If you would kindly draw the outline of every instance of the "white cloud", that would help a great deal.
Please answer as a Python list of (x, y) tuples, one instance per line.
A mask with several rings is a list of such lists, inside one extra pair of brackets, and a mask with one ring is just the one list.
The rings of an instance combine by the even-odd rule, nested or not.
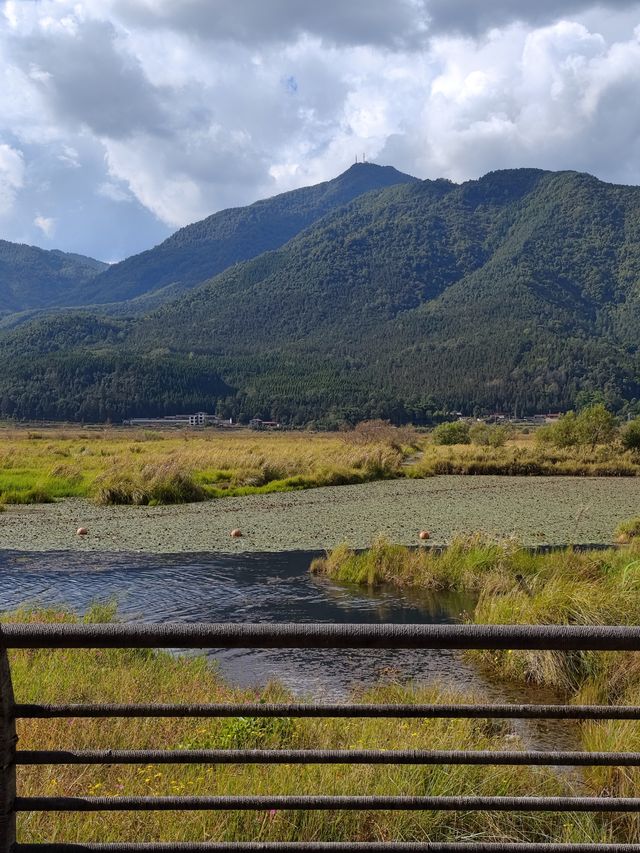
[(0, 216), (9, 213), (12, 209), (19, 189), (23, 186), (24, 178), (24, 160), (21, 152), (6, 144), (0, 144)]
[(348, 0), (301, 4), (296, 0), (181, 0), (41, 0), (37, 3), (5, 0), (0, 38), (0, 207), (3, 212), (1, 238), (38, 240), (45, 232), (35, 223), (42, 210), (56, 210), (56, 239), (65, 248), (112, 258), (148, 247), (171, 229), (220, 209), (335, 176), (361, 154), (423, 177), (470, 178), (494, 168), (524, 166), (584, 169), (608, 180), (640, 183), (640, 113), (635, 107), (640, 80), (640, 0), (608, 0), (597, 6), (587, 0), (542, 0), (534, 5), (508, 0), (483, 5), (474, 0), (373, 0), (369, 4)]
[(37, 215), (34, 219), (34, 224), (47, 238), (51, 238), (53, 235), (55, 230), (56, 220), (51, 217), (45, 217), (41, 215)]
[[(118, 179), (127, 183), (131, 191), (140, 202), (168, 225), (176, 227), (193, 218), (198, 218), (206, 215), (198, 184), (186, 175), (178, 174), (167, 168), (166, 159), (149, 138), (139, 137), (126, 143), (110, 140), (105, 143), (110, 174)], [(150, 151), (153, 147), (155, 153), (150, 157)]]
[(63, 145), (61, 151), (58, 155), (59, 161), (68, 167), (73, 169), (80, 168), (81, 164), (79, 161), (79, 154), (76, 148), (70, 145)]
[(115, 202), (130, 202), (133, 197), (130, 193), (121, 186), (110, 181), (104, 181), (97, 189), (98, 194)]

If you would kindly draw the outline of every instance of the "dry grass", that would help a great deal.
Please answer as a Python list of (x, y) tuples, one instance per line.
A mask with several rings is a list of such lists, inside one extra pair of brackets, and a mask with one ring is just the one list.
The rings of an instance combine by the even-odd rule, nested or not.
[[(68, 814), (20, 815), (19, 840), (24, 843), (48, 841), (255, 840), (544, 840), (549, 834), (560, 840), (604, 840), (610, 836), (608, 827), (587, 816), (571, 823), (562, 815), (423, 812), (266, 812), (247, 812)], [(122, 795), (287, 794), (323, 793), (327, 794), (548, 795), (566, 792), (567, 782), (548, 770), (513, 767), (311, 765), (307, 767), (236, 765), (115, 766), (19, 768), (20, 795), (118, 796)], [(460, 748), (499, 749), (519, 747), (504, 724), (478, 720), (407, 720), (261, 719), (248, 716), (233, 719), (189, 720), (56, 720), (22, 721), (19, 726), (20, 748), (301, 748), (455, 749)], [(57, 651), (16, 651), (10, 656), (18, 702), (101, 701), (134, 702), (159, 701), (186, 703), (280, 701), (290, 699), (276, 684), (259, 691), (235, 690), (225, 685), (202, 658), (186, 659), (152, 652), (112, 650), (65, 650)], [(361, 701), (401, 703), (467, 701), (473, 698), (390, 684), (358, 696)], [(38, 613), (20, 612), (10, 618), (20, 621), (68, 621), (73, 618), (62, 612)], [(110, 614), (93, 613), (88, 619), (108, 619)]]
[(533, 436), (517, 435), (502, 447), (481, 446), (472, 444), (445, 446), (425, 443), (421, 458), (407, 470), (407, 475), (419, 478), (444, 474), (538, 476), (545, 475), (568, 476), (640, 476), (640, 455), (631, 451), (624, 451), (618, 446), (601, 446), (592, 451), (587, 448), (575, 448), (559, 449), (536, 443)]
[(91, 496), (102, 502), (147, 503), (189, 500), (352, 483), (404, 475), (403, 462), (412, 449), (399, 443), (395, 432), (372, 436), (371, 441), (350, 443), (338, 434), (297, 433), (258, 433), (247, 431), (157, 432), (106, 428), (101, 430), (0, 430), (0, 502), (26, 502), (75, 496)]
[[(354, 430), (338, 433), (287, 432), (262, 434), (246, 430), (156, 431), (115, 428), (47, 428), (40, 431), (0, 428), (0, 503), (38, 503), (65, 497), (92, 497), (100, 502), (159, 503), (285, 491), (403, 477), (421, 478), (444, 474), (639, 476), (640, 458), (637, 453), (603, 445), (592, 452), (584, 449), (555, 449), (535, 443), (532, 436), (516, 436), (504, 447), (472, 445), (438, 446), (409, 428), (396, 428), (381, 420), (359, 424)], [(150, 478), (156, 484), (152, 494), (147, 487)]]

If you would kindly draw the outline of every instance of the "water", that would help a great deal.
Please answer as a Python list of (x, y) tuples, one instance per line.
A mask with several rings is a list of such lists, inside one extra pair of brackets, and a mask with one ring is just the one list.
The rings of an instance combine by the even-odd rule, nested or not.
[[(189, 555), (55, 552), (39, 553), (0, 551), (0, 610), (10, 610), (22, 605), (71, 608), (81, 613), (96, 601), (116, 601), (120, 620), (208, 622), (450, 623), (460, 621), (464, 612), (473, 606), (473, 600), (464, 594), (418, 593), (389, 588), (373, 591), (339, 585), (307, 572), (314, 552), (227, 555), (207, 553)], [(275, 678), (299, 697), (339, 701), (380, 681), (409, 681), (474, 691), (486, 701), (547, 702), (558, 699), (548, 692), (492, 683), (459, 653), (449, 650), (247, 650), (210, 650), (226, 680), (242, 686), (258, 686)], [(513, 722), (514, 730), (537, 748), (574, 748), (570, 725), (555, 722), (539, 723)]]

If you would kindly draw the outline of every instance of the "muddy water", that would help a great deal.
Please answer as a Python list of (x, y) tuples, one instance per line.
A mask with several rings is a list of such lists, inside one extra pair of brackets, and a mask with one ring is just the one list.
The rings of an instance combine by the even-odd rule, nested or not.
[[(344, 586), (310, 575), (307, 568), (315, 552), (291, 552), (260, 554), (145, 554), (0, 551), (0, 610), (10, 610), (27, 603), (35, 606), (68, 607), (83, 613), (93, 602), (115, 601), (121, 620), (210, 622), (448, 623), (460, 621), (474, 602), (466, 595), (405, 592), (391, 587), (373, 592)], [(241, 686), (258, 686), (273, 678), (281, 682), (298, 697), (339, 701), (377, 682), (393, 681), (435, 684), (477, 694), (483, 701), (552, 702), (559, 698), (547, 692), (493, 683), (459, 653), (447, 650), (209, 650), (225, 679)], [(534, 748), (576, 748), (574, 726), (556, 721), (537, 723), (517, 721), (512, 729)]]

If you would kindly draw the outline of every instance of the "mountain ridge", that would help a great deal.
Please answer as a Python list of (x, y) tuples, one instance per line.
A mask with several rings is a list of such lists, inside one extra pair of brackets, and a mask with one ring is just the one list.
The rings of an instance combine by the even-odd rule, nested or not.
[[(189, 365), (190, 399), (229, 418), (259, 415), (293, 422), (330, 424), (372, 416), (426, 422), (438, 410), (500, 410), (530, 412), (570, 407), (579, 393), (599, 391), (614, 408), (636, 410), (640, 396), (640, 365), (636, 341), (640, 336), (640, 188), (608, 184), (582, 173), (523, 169), (498, 171), (459, 185), (443, 180), (402, 183), (356, 197), (328, 213), (279, 248), (234, 265), (145, 316), (95, 330), (88, 318), (75, 325), (58, 318), (41, 320), (0, 338), (0, 353), (61, 360), (99, 357), (122, 371), (124, 363)], [(142, 413), (157, 402), (159, 374), (152, 380), (141, 373), (133, 395), (111, 398), (110, 418)], [(0, 378), (0, 413), (23, 416), (37, 395), (37, 382), (27, 398), (8, 377)], [(196, 397), (212, 377), (217, 377), (224, 394)], [(90, 377), (79, 382), (91, 399), (99, 399), (99, 385)], [(46, 416), (73, 416), (73, 404), (61, 404)]]
[(108, 268), (108, 264), (76, 253), (66, 253), (56, 249), (48, 250), (21, 243), (13, 243), (0, 239), (0, 314), (23, 310), (25, 307), (42, 308), (55, 304), (61, 293), (66, 293), (69, 289), (82, 288), (92, 279)]

